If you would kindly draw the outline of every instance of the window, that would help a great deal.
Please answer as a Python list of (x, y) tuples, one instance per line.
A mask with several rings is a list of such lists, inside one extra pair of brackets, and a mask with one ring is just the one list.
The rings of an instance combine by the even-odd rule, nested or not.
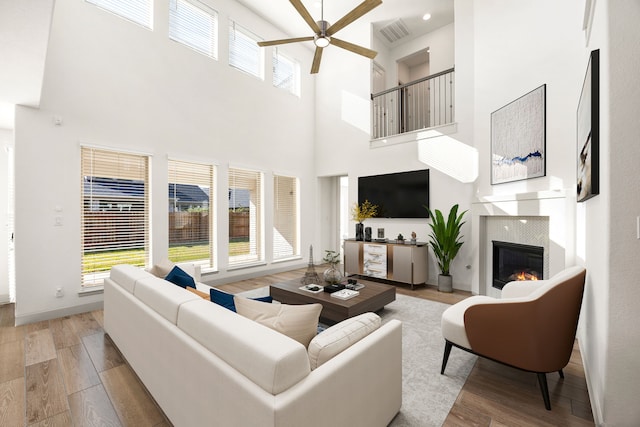
[(175, 263), (188, 261), (197, 263), (206, 268), (214, 268), (214, 247), (213, 210), (214, 169), (213, 165), (202, 164), (175, 160), (169, 160), (168, 164), (169, 230), (169, 259)]
[(299, 233), (298, 208), (298, 178), (281, 176), (276, 175), (274, 178), (274, 200), (273, 233), (273, 260), (289, 258), (300, 255), (298, 237)]
[(280, 53), (277, 48), (273, 50), (273, 84), (274, 86), (288, 91), (295, 95), (299, 95), (299, 88), (300, 68), (298, 62)]
[(218, 15), (216, 11), (201, 3), (197, 5), (185, 0), (170, 0), (169, 7), (169, 35), (170, 39), (177, 41), (203, 54), (216, 59), (218, 55), (217, 48)]
[(229, 188), (228, 192), (229, 204), (229, 266), (235, 266), (263, 261), (262, 238), (262, 173), (255, 171), (236, 169), (229, 169)]
[(99, 7), (147, 28), (152, 29), (153, 15), (152, 10), (153, 0), (86, 0), (86, 1)]
[(263, 50), (257, 44), (259, 38), (233, 21), (230, 21), (229, 30), (229, 65), (259, 78), (263, 79)]
[(83, 204), (81, 218), (82, 260), (82, 287), (102, 285), (103, 279), (107, 277), (112, 266), (119, 264), (130, 264), (143, 267), (148, 265), (149, 255), (149, 156), (97, 149), (89, 147), (81, 147), (81, 187)]

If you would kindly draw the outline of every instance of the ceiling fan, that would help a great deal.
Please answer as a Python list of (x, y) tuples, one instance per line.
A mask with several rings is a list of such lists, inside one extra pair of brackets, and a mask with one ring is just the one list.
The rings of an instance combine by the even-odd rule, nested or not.
[(360, 4), (332, 25), (324, 20), (323, 11), (323, 1), (321, 4), (321, 20), (316, 22), (302, 3), (302, 0), (290, 0), (291, 3), (313, 31), (315, 36), (302, 37), (258, 42), (261, 47), (305, 41), (313, 41), (316, 47), (313, 61), (311, 69), (311, 74), (318, 73), (323, 50), (326, 47), (331, 44), (366, 57), (372, 59), (377, 55), (376, 51), (335, 38), (334, 34), (381, 4), (383, 0), (365, 0)]

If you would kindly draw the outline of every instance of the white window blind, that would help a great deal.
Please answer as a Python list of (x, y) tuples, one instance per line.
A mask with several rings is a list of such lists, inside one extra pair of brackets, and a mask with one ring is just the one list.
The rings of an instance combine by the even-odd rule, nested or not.
[(229, 22), (229, 65), (250, 74), (263, 79), (263, 50), (256, 44), (260, 39), (252, 33), (231, 20)]
[(153, 0), (86, 0), (86, 1), (99, 7), (147, 28), (152, 29), (153, 23)]
[(261, 261), (263, 260), (262, 240), (262, 173), (255, 171), (236, 169), (229, 169), (229, 176), (229, 266), (234, 266)]
[(107, 277), (112, 266), (119, 264), (130, 264), (143, 267), (148, 265), (149, 253), (149, 156), (117, 152), (82, 146), (81, 159), (81, 187), (83, 204), (81, 219), (82, 259), (82, 287), (102, 285), (103, 279)]
[(214, 268), (213, 219), (213, 211), (212, 206), (214, 183), (214, 165), (196, 163), (170, 159), (168, 163), (168, 169), (169, 225), (169, 259), (175, 263), (188, 261), (197, 263), (206, 268)]
[(187, 46), (207, 56), (217, 59), (218, 55), (217, 37), (218, 31), (218, 12), (195, 0), (192, 2), (184, 0), (170, 0), (169, 5), (169, 38)]
[(299, 232), (298, 197), (298, 178), (274, 175), (274, 205), (273, 228), (273, 256), (274, 260), (288, 258), (300, 255), (298, 239)]
[(300, 67), (298, 62), (284, 55), (276, 48), (273, 51), (273, 86), (284, 89), (296, 95), (299, 95), (299, 89)]

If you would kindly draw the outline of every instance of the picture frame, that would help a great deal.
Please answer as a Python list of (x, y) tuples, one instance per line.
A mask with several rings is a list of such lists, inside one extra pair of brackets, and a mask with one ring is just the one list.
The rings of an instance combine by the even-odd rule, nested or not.
[(491, 184), (493, 185), (546, 176), (546, 84), (544, 84), (491, 113)]
[(599, 50), (593, 50), (590, 55), (577, 108), (577, 167), (576, 190), (577, 202), (583, 202), (599, 194)]

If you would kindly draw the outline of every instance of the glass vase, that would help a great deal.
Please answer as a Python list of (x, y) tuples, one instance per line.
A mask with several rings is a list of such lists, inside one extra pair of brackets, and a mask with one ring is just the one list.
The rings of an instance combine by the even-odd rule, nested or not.
[(334, 266), (332, 264), (332, 266), (324, 271), (323, 275), (324, 281), (330, 284), (333, 284), (338, 283), (342, 280), (343, 276), (341, 272)]

